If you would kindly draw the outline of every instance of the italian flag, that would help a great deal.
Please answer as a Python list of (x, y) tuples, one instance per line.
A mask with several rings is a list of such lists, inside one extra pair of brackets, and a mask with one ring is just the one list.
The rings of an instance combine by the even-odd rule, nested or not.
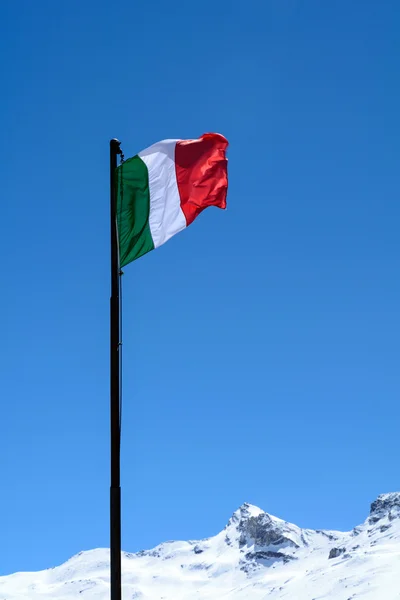
[(164, 140), (153, 145), (126, 161), (117, 168), (116, 184), (117, 188), (117, 221), (119, 244), (120, 266), (122, 267), (161, 245), (192, 223), (197, 216), (207, 207), (214, 206), (225, 209), (228, 184), (226, 150), (229, 143), (224, 136), (214, 133), (208, 133), (195, 140)]

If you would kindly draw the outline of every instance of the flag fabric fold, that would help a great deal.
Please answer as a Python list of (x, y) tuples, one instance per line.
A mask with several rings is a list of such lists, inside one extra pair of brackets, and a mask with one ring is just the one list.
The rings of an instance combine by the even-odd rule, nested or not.
[(204, 209), (210, 206), (216, 206), (225, 210), (228, 184), (226, 150), (229, 142), (220, 134), (208, 133), (195, 140), (164, 140), (153, 145), (126, 161), (118, 167), (116, 177), (117, 217), (120, 263), (121, 268), (161, 245), (191, 224)]

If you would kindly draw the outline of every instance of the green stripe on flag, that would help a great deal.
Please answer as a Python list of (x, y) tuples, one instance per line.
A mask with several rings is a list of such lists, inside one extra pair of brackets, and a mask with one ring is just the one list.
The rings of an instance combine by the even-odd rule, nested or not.
[(117, 206), (117, 219), (119, 243), (120, 267), (124, 266), (148, 252), (154, 249), (154, 245), (149, 226), (150, 203), (149, 180), (147, 167), (140, 157), (134, 156), (126, 161), (117, 168), (116, 184)]

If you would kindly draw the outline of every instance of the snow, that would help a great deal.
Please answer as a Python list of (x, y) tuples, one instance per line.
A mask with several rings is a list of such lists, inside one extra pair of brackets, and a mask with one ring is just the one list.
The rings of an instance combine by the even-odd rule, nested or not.
[[(152, 549), (134, 554), (122, 553), (123, 600), (365, 600), (400, 600), (400, 493), (380, 495), (372, 504), (370, 514), (364, 523), (349, 532), (321, 531), (303, 529), (264, 512), (259, 508), (245, 503), (234, 513), (223, 530), (215, 536), (204, 540), (167, 542)], [(0, 578), (0, 600), (71, 600), (80, 596), (87, 600), (105, 600), (109, 598), (109, 549), (97, 549), (80, 553), (58, 567), (35, 573), (18, 573)]]

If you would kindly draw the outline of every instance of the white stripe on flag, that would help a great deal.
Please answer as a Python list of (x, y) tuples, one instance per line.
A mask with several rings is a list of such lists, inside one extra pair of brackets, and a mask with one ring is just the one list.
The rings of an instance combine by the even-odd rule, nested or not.
[(150, 196), (150, 206), (149, 225), (155, 248), (159, 247), (174, 235), (186, 228), (186, 220), (181, 208), (175, 168), (175, 148), (177, 140), (164, 140), (153, 145), (138, 154), (148, 168)]

